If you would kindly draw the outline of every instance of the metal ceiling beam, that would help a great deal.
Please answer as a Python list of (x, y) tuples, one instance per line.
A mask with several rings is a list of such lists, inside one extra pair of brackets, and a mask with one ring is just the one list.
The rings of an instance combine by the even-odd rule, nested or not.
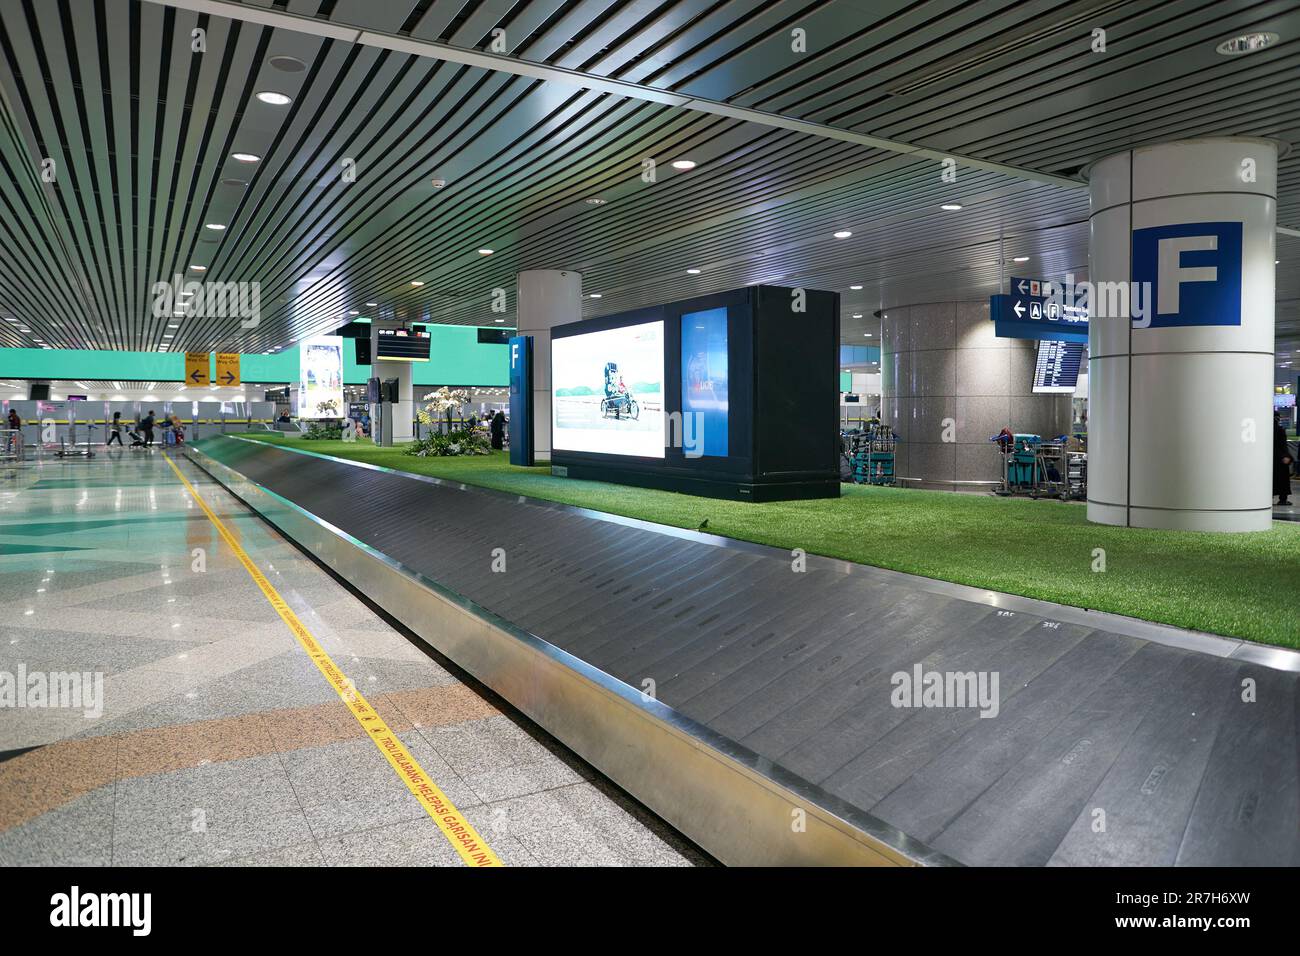
[(687, 96), (643, 85), (487, 52), (351, 27), (290, 13), (223, 0), (144, 0), (144, 2), (392, 51), (552, 82), (744, 121), (883, 150), (918, 159), (953, 160), (960, 166), (999, 173), (1022, 180), (1075, 188), (1086, 186), (1080, 180), (863, 134), (825, 124), (796, 119), (776, 113), (737, 106), (718, 101)]

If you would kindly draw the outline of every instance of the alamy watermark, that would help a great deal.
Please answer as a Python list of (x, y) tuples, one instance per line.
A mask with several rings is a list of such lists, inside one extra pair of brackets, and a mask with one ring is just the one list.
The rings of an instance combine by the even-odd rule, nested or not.
[(1155, 301), (1151, 282), (1122, 281), (1093, 283), (1089, 281), (1076, 282), (1073, 273), (1067, 273), (1064, 283), (1043, 282), (1043, 299), (1048, 318), (1067, 317), (1071, 314), (1085, 315), (1092, 319), (1109, 319), (1120, 318), (1131, 321), (1134, 328), (1146, 328), (1151, 325)]
[(925, 671), (919, 662), (911, 671), (898, 671), (891, 675), (891, 704), (897, 708), (979, 708), (981, 718), (997, 717), (1000, 708), (999, 691), (999, 671), (946, 671)]
[(87, 719), (99, 718), (103, 712), (104, 673), (100, 672), (61, 672), (27, 671), (25, 664), (19, 663), (16, 672), (0, 670), (0, 708), (63, 709), (81, 709)]
[(260, 322), (260, 282), (185, 281), (183, 275), (175, 274), (170, 282), (158, 281), (150, 288), (153, 296), (153, 314), (155, 318), (179, 317), (213, 319), (238, 319), (242, 328), (255, 328)]

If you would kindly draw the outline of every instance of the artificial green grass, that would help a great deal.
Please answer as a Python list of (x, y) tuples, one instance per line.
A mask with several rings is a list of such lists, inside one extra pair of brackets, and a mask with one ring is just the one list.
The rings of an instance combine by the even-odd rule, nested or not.
[[(418, 458), (365, 442), (307, 441), (269, 432), (246, 437), (329, 455), (690, 529), (707, 520), (710, 533), (854, 561), (953, 582), (1288, 647), (1300, 647), (1300, 621), (1294, 591), (1300, 582), (1300, 524), (1275, 523), (1271, 531), (1249, 534), (1219, 534), (1118, 528), (1087, 523), (1084, 506), (1063, 502), (845, 485), (841, 499), (756, 504), (711, 499), (613, 484), (551, 477), (548, 467), (517, 468), (502, 453), (470, 458)], [(1093, 571), (1095, 548), (1105, 551), (1105, 572)]]

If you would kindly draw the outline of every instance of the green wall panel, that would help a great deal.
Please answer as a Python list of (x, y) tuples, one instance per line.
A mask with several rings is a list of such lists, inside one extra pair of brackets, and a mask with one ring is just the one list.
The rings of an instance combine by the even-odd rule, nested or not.
[(184, 372), (184, 355), (180, 353), (157, 353), (85, 350), (43, 349), (8, 349), (0, 349), (0, 377), (48, 379), (81, 379), (155, 381), (181, 380)]
[[(0, 378), (130, 381), (182, 381), (184, 373), (184, 353), (170, 353), (50, 349), (0, 349)], [(416, 364), (413, 381), (418, 385), (443, 385), (504, 386), (508, 384), (508, 346), (503, 344), (478, 344), (476, 327), (431, 325), (431, 361)], [(299, 373), (299, 350), (296, 345), (275, 355), (245, 354), (241, 357), (241, 379), (251, 383), (287, 383), (296, 381)], [(349, 384), (365, 384), (372, 367), (356, 365), (354, 341), (344, 340), (344, 381)]]

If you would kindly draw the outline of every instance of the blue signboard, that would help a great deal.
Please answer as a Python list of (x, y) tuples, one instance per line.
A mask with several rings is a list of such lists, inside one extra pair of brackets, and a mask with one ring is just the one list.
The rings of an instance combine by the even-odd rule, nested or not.
[(990, 296), (990, 317), (995, 323), (995, 333), (998, 337), (1075, 342), (1088, 342), (1088, 325), (1086, 312), (1077, 306), (1064, 304), (1057, 299), (1014, 294)]
[(1134, 230), (1132, 234), (1132, 281), (1142, 284), (1154, 301), (1149, 327), (1239, 326), (1241, 322), (1243, 223), (1237, 221), (1176, 224)]
[(510, 412), (510, 461), (512, 465), (531, 466), (535, 463), (533, 416), (533, 336), (513, 336), (508, 341), (510, 359), (509, 378)]

